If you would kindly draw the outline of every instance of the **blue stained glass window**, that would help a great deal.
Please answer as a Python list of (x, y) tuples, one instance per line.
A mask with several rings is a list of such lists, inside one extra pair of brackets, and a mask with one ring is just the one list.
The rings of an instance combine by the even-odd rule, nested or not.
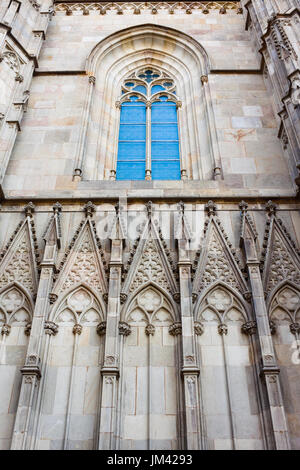
[(160, 100), (153, 103), (151, 109), (151, 145), (152, 179), (157, 180), (176, 180), (180, 179), (180, 161), (179, 148), (178, 129), (176, 104), (161, 97)]
[(145, 180), (146, 142), (146, 107), (144, 102), (137, 101), (138, 97), (131, 97), (130, 101), (122, 103), (121, 107), (120, 124), (118, 150), (117, 171), (116, 176), (117, 180)]
[[(165, 73), (148, 68), (135, 73), (124, 81), (125, 93), (137, 94), (121, 104), (120, 122), (116, 180), (145, 180), (146, 162), (150, 162), (146, 169), (151, 171), (152, 180), (177, 180), (181, 179), (180, 164), (179, 143), (176, 98), (174, 83)], [(146, 113), (146, 98), (150, 104), (150, 113)], [(158, 97), (154, 97), (154, 93), (159, 93)], [(152, 145), (146, 146), (147, 141)], [(150, 146), (151, 153), (147, 153)]]

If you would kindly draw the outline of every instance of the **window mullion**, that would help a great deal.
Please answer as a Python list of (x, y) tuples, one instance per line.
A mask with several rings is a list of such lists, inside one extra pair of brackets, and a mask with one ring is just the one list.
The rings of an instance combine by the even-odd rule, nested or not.
[(147, 180), (151, 180), (151, 128), (151, 102), (147, 100), (146, 107), (146, 160), (145, 179)]

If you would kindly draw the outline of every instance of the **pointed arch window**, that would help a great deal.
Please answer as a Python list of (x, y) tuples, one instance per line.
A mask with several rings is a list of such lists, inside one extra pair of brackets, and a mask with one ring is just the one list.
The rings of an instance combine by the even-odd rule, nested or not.
[(116, 180), (179, 180), (181, 176), (177, 109), (182, 105), (177, 97), (174, 81), (166, 74), (156, 69), (147, 67), (136, 71), (123, 81), (121, 99), (116, 103), (120, 109), (120, 123), (116, 176)]

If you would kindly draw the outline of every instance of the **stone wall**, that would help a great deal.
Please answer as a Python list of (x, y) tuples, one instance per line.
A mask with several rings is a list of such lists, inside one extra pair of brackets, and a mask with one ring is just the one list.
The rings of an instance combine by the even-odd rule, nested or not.
[[(298, 32), (299, 12), (297, 0), (225, 2), (111, 2), (82, 3), (26, 0), (3, 1), (0, 6), (0, 173), (0, 449), (300, 449), (299, 373), (300, 284), (299, 145), (299, 43)], [(180, 181), (115, 181), (116, 147), (119, 112), (117, 105), (123, 76), (146, 63), (164, 70), (175, 80), (182, 107), (178, 109), (182, 156)]]

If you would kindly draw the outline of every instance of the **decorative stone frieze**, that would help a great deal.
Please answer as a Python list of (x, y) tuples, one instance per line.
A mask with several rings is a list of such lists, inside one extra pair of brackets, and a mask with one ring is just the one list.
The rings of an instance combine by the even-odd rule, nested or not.
[[(229, 12), (232, 12), (236, 14), (242, 14), (242, 9), (238, 2), (230, 1), (208, 1), (194, 2), (190, 1), (180, 2), (177, 1), (173, 2), (166, 1), (162, 2), (151, 1), (153, 2), (111, 2), (75, 3), (59, 3), (55, 4), (55, 13), (64, 12), (68, 17), (74, 12), (87, 16), (91, 12), (98, 12), (102, 15), (112, 12), (118, 15), (121, 15), (127, 12), (130, 12), (135, 15), (140, 15), (147, 11), (154, 15), (164, 12), (174, 15), (174, 14), (184, 12), (189, 15), (193, 13), (196, 14), (198, 13), (206, 15), (213, 11), (219, 11), (220, 14), (225, 14)], [(35, 2), (35, 0), (30, 1)]]

